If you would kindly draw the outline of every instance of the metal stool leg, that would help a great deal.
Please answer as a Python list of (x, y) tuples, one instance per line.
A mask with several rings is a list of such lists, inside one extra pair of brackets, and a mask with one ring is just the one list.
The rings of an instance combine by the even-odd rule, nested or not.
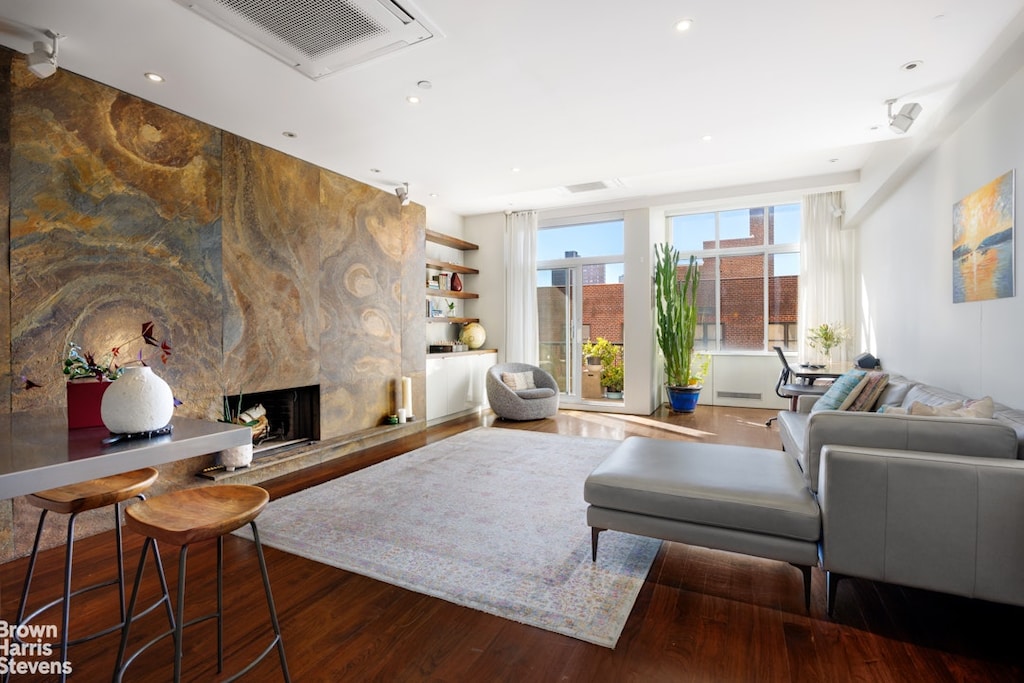
[(250, 523), (253, 534), (270, 616), (274, 632), (276, 637), (271, 645), (276, 644), (279, 655), (282, 670), (286, 683), (290, 683), (290, 676), (287, 664), (281, 631), (275, 605), (272, 594), (266, 563), (255, 520)]
[[(131, 596), (122, 630), (113, 679), (115, 683), (121, 681), (125, 670), (138, 656), (150, 646), (168, 635), (176, 633), (174, 612), (170, 604), (170, 596), (163, 566), (156, 541), (151, 538), (146, 538), (143, 545), (139, 563), (136, 573)], [(124, 659), (131, 625), (134, 620), (147, 614), (161, 604), (164, 604), (166, 613), (169, 621), (170, 629), (154, 638), (142, 646), (126, 661)], [(135, 611), (140, 586), (145, 566), (146, 554), (151, 550), (153, 554), (162, 593), (162, 597), (136, 616)]]

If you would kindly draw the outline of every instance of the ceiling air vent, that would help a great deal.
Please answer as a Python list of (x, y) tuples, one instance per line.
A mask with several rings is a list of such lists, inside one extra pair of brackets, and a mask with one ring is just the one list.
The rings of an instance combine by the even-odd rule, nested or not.
[(588, 182), (564, 186), (564, 189), (571, 194), (576, 194), (610, 189), (623, 187), (624, 183), (618, 179), (608, 181), (598, 181)]
[(398, 4), (389, 0), (174, 0), (315, 80), (352, 66), (443, 35), (408, 2)]

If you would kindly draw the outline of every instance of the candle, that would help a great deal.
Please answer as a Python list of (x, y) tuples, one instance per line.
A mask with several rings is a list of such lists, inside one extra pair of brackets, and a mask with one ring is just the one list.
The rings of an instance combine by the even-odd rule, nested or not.
[(402, 392), (403, 402), (402, 406), (407, 417), (413, 415), (412, 388), (412, 382), (410, 377), (402, 377)]
[(407, 419), (407, 414), (405, 408), (399, 408), (398, 411), (398, 423), (406, 423)]

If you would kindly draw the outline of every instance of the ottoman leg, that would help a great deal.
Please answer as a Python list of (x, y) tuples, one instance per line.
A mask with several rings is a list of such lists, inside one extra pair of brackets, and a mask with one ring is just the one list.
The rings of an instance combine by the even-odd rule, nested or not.
[(606, 529), (596, 528), (598, 527), (592, 527), (592, 561), (596, 562), (597, 553), (598, 545), (598, 538), (600, 533)]

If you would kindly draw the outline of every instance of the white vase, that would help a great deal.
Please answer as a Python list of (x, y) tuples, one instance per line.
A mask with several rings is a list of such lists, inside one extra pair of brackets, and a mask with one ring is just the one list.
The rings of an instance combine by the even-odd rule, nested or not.
[(217, 457), (217, 463), (225, 468), (229, 472), (233, 472), (238, 467), (248, 467), (252, 461), (253, 455), (253, 446), (251, 443), (242, 446), (234, 447), (220, 451)]
[(123, 374), (104, 392), (101, 407), (101, 418), (105, 427), (111, 432), (117, 434), (131, 434), (158, 430), (169, 424), (174, 410), (174, 401), (173, 392), (165, 381), (152, 372), (151, 368), (146, 366), (126, 367)]

